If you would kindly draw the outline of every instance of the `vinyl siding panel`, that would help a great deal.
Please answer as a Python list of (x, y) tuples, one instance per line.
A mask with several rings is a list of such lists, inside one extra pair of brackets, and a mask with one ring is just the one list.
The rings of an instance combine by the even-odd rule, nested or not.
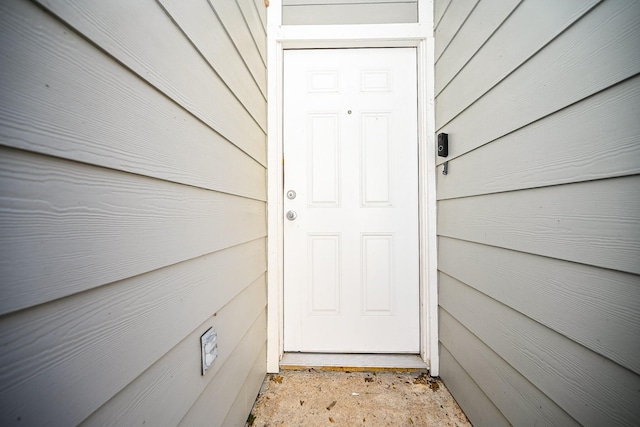
[(640, 9), (636, 3), (623, 1), (553, 2), (523, 0), (519, 2), (480, 2), (467, 13), (451, 12), (452, 5), (439, 5), (443, 15), (437, 27), (451, 21), (453, 27), (436, 34), (436, 52), (441, 52), (436, 64), (436, 131), (449, 133), (449, 158), (438, 158), (439, 172), (448, 160), (448, 175), (437, 174), (441, 376), (474, 425), (498, 425), (502, 418), (513, 425), (572, 425), (633, 425), (640, 417), (636, 403), (640, 398), (640, 366), (638, 362), (640, 326), (640, 199), (638, 195), (640, 163), (639, 89)]
[[(2, 78), (0, 82), (0, 346), (0, 425), (165, 425), (190, 420), (199, 425), (238, 425), (245, 421), (266, 372), (266, 120), (265, 13), (255, 1), (229, 2), (219, 11), (214, 1), (104, 2), (9, 0), (0, 5)], [(218, 332), (219, 356), (206, 376), (200, 376), (199, 338), (211, 325)], [(193, 408), (212, 405), (208, 398), (223, 393), (225, 397), (216, 401), (214, 418)]]
[(282, 24), (287, 25), (324, 25), (347, 24), (378, 24), (401, 23), (418, 23), (418, 0), (284, 0), (282, 7)]

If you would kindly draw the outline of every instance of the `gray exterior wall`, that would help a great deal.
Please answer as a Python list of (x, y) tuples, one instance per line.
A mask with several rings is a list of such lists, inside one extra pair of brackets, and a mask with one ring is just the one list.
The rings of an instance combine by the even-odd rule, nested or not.
[[(266, 116), (265, 11), (263, 0), (171, 0), (47, 1), (7, 0), (0, 3), (1, 62), (0, 107), (0, 425), (243, 425), (266, 372)], [(218, 333), (219, 356), (206, 376), (200, 375), (200, 336), (212, 325)]]
[(287, 25), (354, 24), (416, 23), (418, 19), (418, 9), (417, 0), (282, 0), (282, 24)]
[(450, 135), (449, 174), (442, 176), (442, 157), (437, 173), (441, 376), (475, 426), (524, 425), (637, 425), (640, 415), (640, 168), (640, 5), (637, 1), (532, 0), (440, 1), (435, 3), (436, 31), (436, 129)]

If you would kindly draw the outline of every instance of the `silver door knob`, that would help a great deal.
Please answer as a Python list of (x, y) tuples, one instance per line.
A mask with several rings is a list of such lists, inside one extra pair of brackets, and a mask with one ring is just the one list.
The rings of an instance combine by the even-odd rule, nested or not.
[(297, 217), (297, 213), (295, 211), (291, 210), (286, 213), (286, 215), (287, 219), (292, 221), (293, 219), (294, 221)]

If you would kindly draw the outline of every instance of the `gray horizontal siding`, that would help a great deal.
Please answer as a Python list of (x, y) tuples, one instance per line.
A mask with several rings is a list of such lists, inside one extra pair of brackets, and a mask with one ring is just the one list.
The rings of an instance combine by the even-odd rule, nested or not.
[[(435, 92), (439, 93), (451, 80), (462, 67), (499, 27), (522, 0), (506, 0), (501, 2), (487, 1), (478, 2), (473, 10), (467, 9), (469, 13), (456, 23), (449, 23), (450, 28), (445, 29), (456, 36), (452, 38), (449, 35), (446, 50), (442, 41), (438, 41), (439, 52), (435, 72)], [(436, 2), (436, 34), (444, 32), (446, 23), (440, 24), (437, 5), (442, 2)]]
[[(3, 64), (0, 98), (0, 324), (0, 425), (92, 425), (179, 424), (240, 425), (245, 421), (266, 370), (266, 44), (266, 15), (262, 1), (219, 2), (202, 0), (178, 1), (107, 2), (10, 0), (0, 4), (0, 58)], [(200, 375), (199, 336), (212, 325), (218, 333), (219, 357), (205, 377)], [(216, 396), (215, 415), (202, 405), (211, 395)]]
[(437, 174), (441, 364), (441, 375), (474, 425), (497, 425), (506, 421), (514, 425), (633, 425), (640, 417), (636, 402), (640, 400), (640, 340), (640, 202), (639, 87), (640, 11), (638, 3), (614, 0), (554, 2), (525, 0), (508, 2), (436, 2), (436, 131), (449, 133), (449, 157), (438, 162), (450, 161), (448, 175)]
[[(3, 212), (1, 230), (3, 278), (7, 281), (2, 290), (1, 311), (5, 313), (90, 289), (264, 236), (266, 232), (263, 219), (266, 213), (264, 202), (187, 186), (182, 186), (137, 175), (115, 173), (111, 170), (1, 147), (0, 158), (3, 195), (7, 209)], [(228, 227), (232, 223), (239, 227)]]
[[(40, 32), (30, 32), (15, 23), (18, 17), (8, 9), (7, 24), (0, 28), (2, 40), (11, 41), (0, 45), (3, 62), (3, 77), (0, 82), (3, 99), (1, 120), (3, 145), (84, 163), (206, 189), (262, 200), (266, 200), (265, 168), (188, 111), (151, 85), (143, 83), (139, 77), (65, 27), (61, 22), (34, 10), (26, 11), (28, 20), (41, 27)], [(257, 87), (247, 97), (261, 97)], [(251, 81), (248, 70), (244, 67), (245, 81)], [(230, 49), (220, 53), (232, 58)], [(216, 46), (227, 45), (220, 38)], [(56, 49), (43, 49), (51, 43)], [(228, 81), (229, 86), (242, 86)], [(234, 74), (242, 76), (242, 68)], [(266, 115), (264, 106), (259, 114)], [(196, 152), (199, 156), (184, 156)], [(238, 56), (236, 63), (243, 64)]]
[(531, 420), (536, 420), (536, 425), (555, 426), (576, 426), (580, 425), (546, 395), (537, 388), (507, 362), (503, 359), (445, 310), (441, 309), (439, 313), (441, 324), (442, 345), (451, 354), (456, 354), (461, 367), (471, 376), (473, 381), (483, 389), (483, 393), (499, 407), (512, 425), (529, 425)]
[(434, 55), (436, 60), (440, 57), (443, 52), (457, 33), (471, 11), (475, 8), (479, 0), (456, 0), (449, 3), (447, 7), (446, 12), (438, 22), (433, 35), (439, 40), (436, 46)]
[[(49, 3), (43, 0), (43, 4), (54, 14), (59, 16), (77, 31), (95, 43), (142, 78), (155, 87), (263, 165), (266, 161), (265, 138), (266, 116), (253, 117), (222, 79), (216, 73), (164, 10), (155, 1), (146, 0), (133, 3), (122, 0), (95, 4), (72, 0)], [(229, 19), (234, 19), (233, 24), (229, 22), (226, 26), (235, 28), (234, 33), (242, 33), (251, 38), (238, 8), (238, 13), (230, 14)], [(122, 25), (132, 16), (146, 16), (129, 25)], [(236, 2), (223, 2), (225, 11)], [(257, 74), (260, 68), (266, 73), (264, 64), (255, 66)], [(178, 54), (180, 61), (175, 60)]]
[[(604, 269), (543, 256), (533, 256), (526, 252), (515, 251), (451, 238), (439, 237), (439, 247), (444, 254), (453, 253), (457, 254), (456, 258), (442, 256), (439, 265), (442, 272), (505, 304), (528, 317), (635, 372), (640, 374), (640, 341), (636, 338), (640, 327), (640, 288), (636, 275)], [(491, 274), (487, 274), (487, 265), (491, 266)]]
[(264, 0), (253, 0), (260, 19), (262, 25), (266, 32), (267, 24), (267, 13), (266, 6)]
[(439, 346), (440, 365), (441, 363), (440, 373), (442, 378), (447, 378), (446, 388), (454, 395), (457, 402), (464, 410), (465, 415), (474, 422), (474, 425), (499, 426), (512, 426), (509, 422), (496, 407), (477, 384), (457, 361), (441, 342)]
[[(640, 175), (507, 192), (444, 200), (439, 202), (438, 230), (440, 235), (462, 239), (565, 260), (633, 273), (640, 274), (640, 264), (637, 257), (640, 252), (640, 195)], [(451, 173), (467, 173), (452, 167)]]
[(349, 24), (379, 24), (402, 23), (418, 23), (418, 5), (417, 0), (336, 0), (325, 1), (319, 0), (284, 0), (282, 8), (282, 21), (284, 25), (326, 25)]
[[(437, 192), (439, 201), (479, 194), (509, 191), (631, 175), (640, 173), (640, 143), (640, 123), (637, 119), (640, 102), (640, 76), (635, 76), (517, 130), (500, 137), (489, 144), (455, 159), (451, 164), (461, 170), (473, 170), (473, 174), (453, 174), (438, 182)], [(519, 154), (534, 149), (537, 155), (523, 156)], [(496, 167), (496, 159), (509, 159)], [(609, 144), (602, 141), (615, 141), (615, 149)]]
[[(215, 10), (209, 3), (198, 0), (177, 1), (173, 0), (161, 0), (161, 4), (176, 21), (184, 33), (210, 65), (253, 117), (259, 119), (263, 130), (265, 126), (264, 119), (266, 115), (266, 74), (264, 62), (264, 54), (266, 33), (262, 24), (258, 23), (255, 8), (245, 0), (242, 3), (255, 28), (250, 32), (244, 26), (229, 25), (229, 22), (242, 22), (242, 11), (232, 2), (220, 2), (220, 7), (214, 0)], [(210, 43), (213, 39), (217, 43)], [(261, 50), (256, 49), (260, 46)]]
[[(515, 31), (495, 46), (487, 42), (473, 58), (478, 64), (467, 64), (453, 81), (463, 80), (454, 85), (452, 81), (437, 97), (436, 110), (436, 125), (439, 131), (452, 133), (457, 138), (450, 151), (450, 157), (456, 157), (558, 111), (570, 105), (635, 75), (640, 67), (640, 56), (628, 54), (635, 50), (640, 43), (640, 18), (634, 9), (636, 2), (612, 3), (607, 1), (597, 7), (537, 52), (542, 46), (531, 47), (530, 55), (518, 54), (527, 62), (504, 65), (495, 59), (502, 56), (503, 46), (511, 46), (518, 37), (518, 32), (527, 27), (525, 20)], [(489, 45), (494, 52), (489, 55), (480, 55)], [(580, 1), (580, 10), (586, 8), (585, 3)], [(531, 102), (542, 99), (546, 102)]]
[[(266, 94), (266, 53), (264, 43), (265, 34), (260, 38), (260, 29), (255, 29), (253, 33), (245, 25), (241, 25), (244, 18), (242, 11), (236, 2), (225, 0), (210, 0), (208, 2), (224, 25), (224, 29), (232, 41), (242, 60), (246, 65), (257, 82), (263, 94)], [(228, 54), (218, 54), (219, 62), (224, 62), (228, 60)], [(213, 44), (206, 42), (202, 45), (209, 46), (217, 46), (218, 43)], [(176, 1), (176, 4), (184, 8), (183, 2)], [(235, 72), (235, 67), (231, 67), (230, 73)], [(255, 32), (259, 36), (254, 36)]]
[[(264, 346), (265, 321), (264, 305), (266, 301), (265, 275), (263, 275), (231, 299), (229, 303), (205, 319), (191, 334), (187, 335), (131, 383), (129, 387), (124, 388), (83, 423), (85, 425), (139, 425), (145, 422), (149, 425), (177, 425), (185, 416), (193, 405), (207, 389), (219, 389), (217, 393), (224, 392), (225, 387), (238, 387), (244, 385), (244, 381), (232, 381), (220, 379), (228, 375), (229, 365), (234, 360), (247, 355), (254, 358), (260, 354), (262, 348), (251, 350), (253, 346)], [(200, 362), (198, 353), (193, 351), (194, 343), (198, 343), (202, 329), (206, 330), (210, 325), (226, 334), (219, 335), (220, 349), (218, 359), (207, 376), (201, 377), (198, 369), (194, 369)], [(216, 410), (224, 412), (218, 416), (223, 416), (230, 406), (217, 401)], [(249, 375), (250, 371), (246, 366), (237, 371)], [(236, 395), (229, 393), (226, 397), (236, 401)], [(243, 415), (243, 420), (247, 420), (248, 408)], [(257, 388), (252, 388), (254, 400)], [(259, 381), (265, 377), (263, 370)], [(246, 399), (239, 399), (242, 403)]]
[(439, 23), (444, 15), (447, 9), (451, 3), (451, 0), (433, 0), (434, 10), (434, 28), (437, 28)]
[[(640, 384), (640, 377), (625, 368), (592, 351), (585, 350), (583, 346), (564, 336), (556, 333), (496, 300), (472, 289), (472, 287), (441, 274), (439, 278), (440, 284), (440, 306), (468, 330), (497, 354), (570, 416), (583, 425), (629, 425), (640, 416), (640, 410), (635, 403)], [(493, 399), (494, 403), (509, 420), (508, 407)], [(518, 404), (524, 406), (530, 403), (526, 398)], [(561, 418), (556, 418), (556, 425), (564, 425)], [(447, 346), (447, 338), (442, 338), (443, 345)], [(486, 395), (489, 389), (481, 386)], [(448, 322), (446, 316), (441, 322)], [(443, 330), (450, 326), (443, 325)]]

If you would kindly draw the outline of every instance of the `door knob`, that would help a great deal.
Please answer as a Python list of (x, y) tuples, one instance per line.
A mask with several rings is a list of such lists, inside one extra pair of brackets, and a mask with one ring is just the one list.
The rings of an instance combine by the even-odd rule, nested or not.
[(295, 211), (291, 210), (286, 213), (286, 215), (287, 219), (292, 221), (293, 219), (294, 221), (297, 217), (297, 213)]

